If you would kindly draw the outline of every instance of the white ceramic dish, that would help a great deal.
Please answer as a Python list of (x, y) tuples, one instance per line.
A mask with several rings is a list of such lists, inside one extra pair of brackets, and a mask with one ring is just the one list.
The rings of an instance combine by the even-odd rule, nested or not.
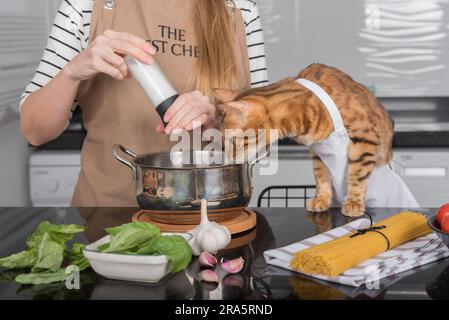
[[(163, 279), (166, 275), (170, 273), (170, 265), (166, 256), (137, 255), (115, 254), (99, 252), (97, 248), (102, 245), (110, 241), (109, 235), (87, 246), (84, 251), (84, 254), (89, 261), (94, 271), (106, 278), (110, 279), (130, 281), (138, 282), (155, 283)], [(175, 233), (183, 237), (188, 241), (192, 239), (192, 235), (187, 233)], [(164, 233), (161, 235), (173, 235), (174, 233)]]

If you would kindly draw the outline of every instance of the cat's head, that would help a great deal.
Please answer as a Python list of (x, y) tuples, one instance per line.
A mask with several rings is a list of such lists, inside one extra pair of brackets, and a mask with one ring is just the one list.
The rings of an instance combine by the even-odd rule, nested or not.
[[(236, 91), (224, 89), (214, 89), (216, 99), (218, 100), (217, 107), (221, 116), (221, 129), (240, 129), (244, 130), (249, 129), (275, 129), (272, 127), (279, 123), (279, 119), (283, 117), (288, 118), (288, 108), (282, 108), (283, 101), (298, 90), (298, 86), (294, 78), (286, 78), (275, 83), (264, 86), (243, 91)], [(291, 93), (284, 94), (286, 91)]]
[(224, 89), (216, 89), (215, 92), (218, 102), (217, 107), (221, 122), (220, 128), (223, 134), (225, 129), (241, 129), (243, 130), (252, 129), (256, 130), (265, 128), (269, 117), (269, 111), (261, 98), (261, 97), (251, 94), (251, 90), (246, 92), (242, 92)]
[(220, 122), (220, 129), (223, 137), (229, 138), (229, 131), (240, 130), (244, 133), (244, 137), (234, 136), (234, 144), (236, 149), (232, 156), (235, 157), (243, 152), (247, 153), (248, 158), (252, 158), (256, 151), (271, 144), (273, 135), (270, 136), (270, 127), (271, 123), (270, 116), (270, 111), (265, 98), (257, 93), (254, 89), (245, 92), (241, 92), (223, 89), (216, 89), (215, 93), (218, 101), (217, 106)]

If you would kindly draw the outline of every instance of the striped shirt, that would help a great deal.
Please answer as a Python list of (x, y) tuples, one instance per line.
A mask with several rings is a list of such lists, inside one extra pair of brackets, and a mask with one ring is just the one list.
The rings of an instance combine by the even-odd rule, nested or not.
[[(51, 31), (49, 36), (48, 43), (36, 72), (21, 97), (20, 102), (20, 107), (29, 95), (46, 85), (67, 63), (88, 46), (90, 25), (94, 0), (63, 0), (58, 11)], [(260, 18), (257, 6), (255, 2), (250, 0), (234, 0), (236, 7), (241, 10), (245, 25), (247, 40), (251, 80), (251, 85), (255, 87), (264, 85), (268, 83), (268, 78), (265, 54), (264, 41)]]

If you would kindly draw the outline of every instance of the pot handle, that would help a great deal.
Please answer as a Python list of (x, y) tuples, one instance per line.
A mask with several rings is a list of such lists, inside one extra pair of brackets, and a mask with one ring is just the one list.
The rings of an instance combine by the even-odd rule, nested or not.
[(255, 165), (264, 159), (270, 156), (271, 150), (271, 145), (268, 145), (268, 146), (265, 151), (262, 155), (258, 155), (254, 160), (250, 162), (250, 177), (252, 180), (253, 176), (253, 169)]
[(136, 153), (130, 150), (119, 144), (114, 144), (112, 152), (114, 156), (118, 161), (127, 166), (131, 169), (134, 181), (135, 180), (137, 180), (137, 169), (132, 162), (127, 159), (126, 159), (120, 155), (120, 151), (127, 155), (133, 159), (137, 157)]

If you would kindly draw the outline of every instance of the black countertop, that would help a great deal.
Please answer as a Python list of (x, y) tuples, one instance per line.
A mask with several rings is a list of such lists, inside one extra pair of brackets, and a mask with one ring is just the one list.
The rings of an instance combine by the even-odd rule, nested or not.
[[(404, 148), (449, 148), (449, 131), (411, 131), (409, 132), (395, 132), (393, 139), (393, 148), (397, 149)], [(287, 138), (280, 141), (279, 145), (285, 145), (289, 146), (300, 145), (290, 138)]]
[[(335, 209), (323, 214), (308, 214), (303, 208), (256, 208), (258, 222), (257, 229), (241, 235), (241, 239), (253, 239), (250, 243), (223, 253), (226, 258), (243, 256), (247, 263), (241, 274), (231, 276), (217, 288), (204, 285), (197, 280), (198, 266), (195, 258), (187, 270), (169, 276), (157, 284), (142, 284), (104, 279), (90, 270), (82, 273), (80, 290), (68, 290), (63, 283), (35, 286), (19, 286), (12, 281), (14, 274), (6, 270), (0, 271), (0, 299), (18, 300), (25, 299), (218, 299), (381, 299), (449, 299), (449, 259), (439, 261), (401, 274), (394, 278), (381, 281), (381, 288), (377, 290), (369, 290), (363, 287), (357, 288), (314, 280), (286, 270), (267, 265), (263, 257), (263, 251), (289, 244), (343, 224), (350, 222)], [(87, 224), (89, 231), (75, 240), (91, 242), (101, 237), (105, 227), (130, 221), (132, 214), (138, 209), (82, 209), (68, 208), (64, 209), (0, 208), (0, 257), (16, 252), (24, 248), (25, 239), (42, 220), (49, 220), (55, 223), (76, 223)], [(374, 209), (370, 211), (376, 221), (400, 211), (399, 209)], [(423, 213), (432, 214), (435, 210), (426, 208)]]

